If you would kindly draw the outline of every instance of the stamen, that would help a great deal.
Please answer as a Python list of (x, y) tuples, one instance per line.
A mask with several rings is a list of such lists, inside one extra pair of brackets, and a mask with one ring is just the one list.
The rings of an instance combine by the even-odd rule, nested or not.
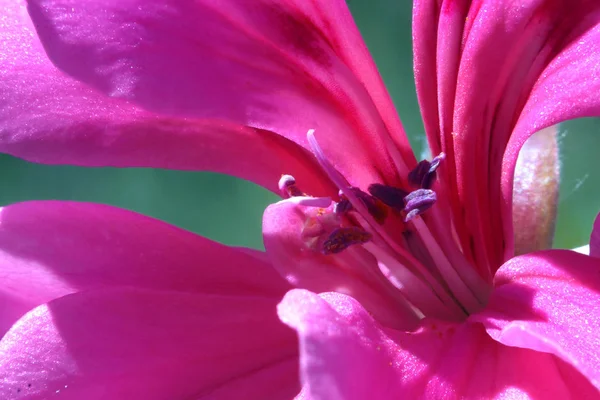
[(409, 183), (414, 187), (417, 187), (425, 189), (430, 189), (432, 186), (436, 178), (436, 171), (440, 164), (443, 159), (445, 159), (445, 153), (442, 152), (431, 161), (424, 160), (420, 161), (417, 165), (413, 170), (409, 172), (408, 179)]
[(371, 184), (368, 188), (369, 193), (374, 197), (379, 200), (386, 205), (399, 211), (403, 211), (405, 204), (404, 199), (409, 193), (401, 189), (381, 184)]
[(282, 175), (278, 183), (279, 189), (283, 197), (285, 198), (301, 196), (306, 196), (306, 194), (301, 191), (296, 185), (296, 181), (294, 177), (290, 175)]
[(428, 209), (436, 203), (437, 197), (436, 193), (432, 190), (426, 189), (419, 189), (410, 193), (404, 198), (405, 204), (405, 210), (407, 214), (405, 218), (405, 222), (407, 222), (426, 211)]
[[(370, 215), (377, 221), (380, 225), (383, 224), (387, 216), (387, 211), (383, 203), (373, 196), (369, 194), (364, 192), (356, 187), (350, 187), (349, 189), (365, 206)], [(340, 197), (345, 198), (342, 193)]]
[(389, 235), (381, 228), (370, 214), (364, 205), (349, 188), (348, 183), (331, 164), (325, 156), (316, 139), (314, 133), (314, 128), (307, 131), (307, 138), (311, 148), (320, 165), (334, 184), (341, 190), (344, 195), (352, 205), (355, 210), (359, 214), (364, 218), (366, 223), (372, 228), (375, 235), (379, 237), (396, 251), (409, 257), (403, 249), (393, 241)]
[(371, 234), (357, 227), (350, 227), (346, 228), (339, 228), (334, 230), (324, 242), (322, 250), (323, 254), (333, 254), (338, 253), (346, 249), (352, 245), (359, 244), (363, 244), (371, 240), (372, 236)]

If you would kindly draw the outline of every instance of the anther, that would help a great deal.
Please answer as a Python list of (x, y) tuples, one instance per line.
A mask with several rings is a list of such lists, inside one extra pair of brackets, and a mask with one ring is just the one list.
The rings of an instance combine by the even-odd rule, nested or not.
[(278, 186), (281, 193), (283, 197), (287, 198), (292, 197), (302, 196), (306, 196), (296, 185), (296, 181), (294, 177), (290, 175), (282, 175), (279, 181)]
[(377, 183), (378, 184), (371, 184), (368, 188), (369, 193), (375, 198), (379, 200), (386, 205), (399, 211), (403, 211), (405, 204), (404, 199), (408, 194), (408, 192), (401, 189)]
[(420, 161), (417, 165), (413, 170), (409, 172), (408, 176), (408, 180), (410, 184), (414, 187), (425, 189), (430, 189), (433, 185), (436, 178), (436, 171), (440, 164), (443, 159), (445, 159), (445, 155), (443, 152), (430, 161), (424, 160)]
[(431, 207), (436, 202), (437, 198), (436, 194), (433, 190), (427, 189), (419, 189), (410, 193), (404, 198), (405, 206), (404, 211), (407, 213), (405, 219), (405, 223), (411, 220), (416, 216), (421, 214)]
[[(387, 211), (384, 205), (385, 204), (375, 197), (355, 187), (350, 187), (349, 189), (363, 204), (367, 209), (368, 213), (375, 219), (377, 223), (382, 224), (384, 223), (387, 216)], [(339, 195), (340, 197), (340, 202), (336, 203), (335, 212), (339, 214), (343, 214), (353, 210), (354, 209), (348, 198), (340, 191)]]
[(365, 206), (370, 215), (375, 219), (378, 224), (383, 224), (387, 215), (387, 211), (385, 207), (383, 207), (383, 203), (373, 196), (355, 187), (351, 187), (350, 189), (353, 193)]
[(365, 231), (358, 227), (349, 227), (345, 228), (338, 228), (333, 231), (324, 242), (322, 248), (322, 254), (335, 254), (340, 252), (355, 244), (363, 244), (371, 240), (372, 236), (369, 232)]

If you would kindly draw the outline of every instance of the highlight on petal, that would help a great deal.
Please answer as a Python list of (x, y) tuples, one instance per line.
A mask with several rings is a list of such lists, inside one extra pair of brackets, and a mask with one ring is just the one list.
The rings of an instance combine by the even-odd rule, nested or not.
[(589, 249), (589, 255), (595, 257), (600, 257), (600, 215), (599, 213), (595, 220), (592, 231), (590, 240)]
[(420, 329), (410, 333), (381, 328), (358, 302), (347, 296), (337, 293), (314, 294), (303, 290), (294, 289), (288, 293), (278, 307), (280, 319), (297, 331), (300, 343), (300, 365), (303, 390), (314, 400), (355, 400), (364, 399), (381, 400), (393, 398), (446, 399), (472, 398), (501, 399), (509, 397), (518, 398), (598, 398), (598, 393), (579, 372), (553, 355), (526, 349), (505, 346), (491, 339), (480, 324), (467, 323), (456, 325), (433, 320), (424, 320)]
[[(343, 0), (320, 2), (259, 0), (251, 3), (228, 0), (216, 2), (205, 0), (190, 2), (155, 0), (107, 1), (33, 0), (28, 2), (28, 11), (42, 43), (54, 65), (74, 78), (110, 96), (129, 101), (146, 109), (165, 115), (215, 121), (226, 121), (238, 125), (277, 133), (309, 149), (304, 134), (309, 127), (324, 133), (323, 146), (337, 166), (348, 176), (354, 176), (354, 185), (368, 185), (381, 173), (390, 177), (396, 177), (392, 159), (404, 169), (404, 160), (415, 160), (389, 97)], [(400, 146), (401, 155), (388, 153), (392, 142)], [(298, 177), (294, 171), (279, 171)], [(375, 167), (369, 160), (377, 160)]]
[(491, 337), (503, 344), (553, 354), (572, 366), (587, 378), (596, 388), (600, 389), (600, 355), (597, 350), (600, 339), (600, 332), (597, 328), (600, 323), (600, 315), (597, 310), (600, 305), (600, 259), (565, 250), (550, 250), (517, 257), (504, 264), (498, 271), (495, 278), (495, 288), (486, 309), (480, 313), (471, 316), (469, 320), (482, 322)]
[(231, 294), (280, 298), (289, 286), (263, 257), (263, 253), (255, 250), (230, 248), (157, 220), (114, 207), (96, 204), (52, 201), (39, 201), (16, 204), (0, 209), (0, 338), (22, 314), (34, 307), (66, 294), (98, 288), (131, 287), (192, 293)]
[(292, 331), (277, 320), (275, 309), (277, 300), (258, 296), (232, 295), (226, 296), (183, 293), (126, 288), (89, 291), (66, 296), (34, 309), (19, 321), (0, 341), (0, 398), (5, 399), (46, 399), (55, 397), (76, 400), (177, 399), (289, 399), (299, 392), (296, 340)]

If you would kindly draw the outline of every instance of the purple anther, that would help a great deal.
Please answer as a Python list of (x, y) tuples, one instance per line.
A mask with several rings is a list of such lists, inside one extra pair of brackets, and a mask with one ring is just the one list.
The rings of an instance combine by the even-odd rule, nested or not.
[(443, 159), (445, 159), (445, 155), (443, 152), (434, 158), (433, 158), (431, 162), (424, 160), (420, 161), (417, 165), (413, 170), (409, 172), (408, 176), (408, 180), (410, 184), (414, 187), (419, 187), (425, 189), (430, 189), (432, 186), (436, 178), (436, 171), (440, 164)]
[(400, 211), (404, 209), (404, 199), (409, 193), (401, 189), (381, 184), (371, 184), (368, 188), (369, 193), (374, 197), (382, 202), (388, 206)]
[(363, 230), (357, 227), (349, 227), (347, 228), (337, 228), (330, 234), (323, 244), (322, 250), (323, 254), (335, 254), (340, 252), (355, 244), (363, 244), (371, 240), (372, 236), (369, 232)]
[(387, 215), (386, 210), (382, 207), (377, 198), (365, 192), (360, 189), (355, 187), (351, 187), (350, 189), (353, 193), (366, 207), (368, 212), (379, 224), (383, 224)]
[(294, 177), (290, 175), (282, 175), (279, 181), (278, 186), (282, 196), (286, 198), (300, 196), (306, 195), (296, 186), (296, 181)]
[(436, 202), (437, 198), (436, 194), (433, 190), (427, 189), (418, 189), (408, 194), (404, 199), (405, 204), (404, 211), (407, 213), (405, 219), (405, 223), (411, 220), (416, 216), (421, 214), (431, 207)]
[(441, 162), (445, 159), (445, 153), (442, 152), (432, 159), (430, 167), (430, 172), (434, 172), (439, 166)]
[(421, 187), (423, 181), (425, 177), (429, 172), (431, 163), (426, 160), (421, 160), (414, 169), (409, 172), (408, 177), (409, 184), (415, 187)]

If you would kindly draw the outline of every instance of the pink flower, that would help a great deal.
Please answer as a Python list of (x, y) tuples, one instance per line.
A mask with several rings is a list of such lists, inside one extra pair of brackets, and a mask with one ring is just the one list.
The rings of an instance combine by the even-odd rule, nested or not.
[[(415, 1), (414, 9), (414, 48), (418, 95), (434, 160), (417, 164), (385, 88), (343, 1), (180, 1), (136, 0), (104, 1), (36, 0), (24, 7), (7, 1), (1, 30), (7, 34), (1, 61), (0, 150), (37, 162), (215, 170), (252, 180), (288, 198), (267, 208), (264, 219), (265, 254), (244, 249), (229, 249), (135, 214), (95, 205), (30, 203), (8, 207), (0, 213), (3, 312), (3, 329), (11, 328), (0, 341), (2, 397), (46, 398), (53, 392), (67, 398), (289, 398), (299, 392), (297, 340), (300, 344), (301, 398), (327, 399), (450, 398), (597, 398), (599, 385), (600, 260), (566, 250), (542, 251), (514, 257), (520, 227), (531, 228), (531, 220), (513, 222), (513, 208), (547, 215), (526, 202), (513, 205), (513, 175), (519, 149), (531, 134), (567, 119), (600, 114), (600, 3), (588, 1)], [(275, 305), (290, 287), (271, 270), (273, 265), (294, 287), (277, 307), (280, 319), (297, 331), (297, 336), (276, 319)], [(600, 254), (596, 232), (590, 241), (590, 255)], [(528, 192), (537, 201), (541, 192)]]

